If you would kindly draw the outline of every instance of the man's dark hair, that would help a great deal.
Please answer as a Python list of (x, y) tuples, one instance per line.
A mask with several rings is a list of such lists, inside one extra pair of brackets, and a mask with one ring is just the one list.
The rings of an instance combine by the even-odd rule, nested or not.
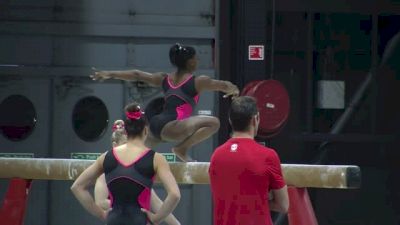
[(250, 122), (253, 116), (257, 115), (258, 111), (256, 102), (255, 98), (248, 96), (241, 96), (236, 98), (232, 101), (231, 106), (229, 110), (229, 117), (232, 128), (235, 131), (245, 131), (249, 128)]

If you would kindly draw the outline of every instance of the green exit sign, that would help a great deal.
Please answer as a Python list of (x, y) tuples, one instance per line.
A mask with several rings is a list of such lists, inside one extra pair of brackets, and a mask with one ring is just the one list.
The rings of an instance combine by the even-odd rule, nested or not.
[(102, 154), (100, 153), (71, 153), (71, 159), (75, 159), (90, 160), (95, 160)]
[(161, 153), (166, 159), (168, 162), (176, 162), (176, 155), (173, 153)]
[(0, 153), (0, 157), (3, 158), (34, 158), (34, 153)]

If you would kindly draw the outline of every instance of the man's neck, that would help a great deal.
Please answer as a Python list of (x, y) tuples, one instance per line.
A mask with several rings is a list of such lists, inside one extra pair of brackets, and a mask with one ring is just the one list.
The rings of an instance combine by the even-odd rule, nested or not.
[(234, 131), (232, 135), (232, 138), (245, 138), (254, 139), (254, 135), (253, 132), (247, 131), (242, 132), (236, 131)]

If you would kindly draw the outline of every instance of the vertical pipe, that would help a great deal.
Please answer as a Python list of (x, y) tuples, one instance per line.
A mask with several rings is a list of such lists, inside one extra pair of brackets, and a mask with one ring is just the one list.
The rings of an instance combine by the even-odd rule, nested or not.
[[(306, 54), (307, 60), (306, 59), (307, 67), (307, 75), (306, 80), (307, 78), (306, 89), (307, 96), (306, 103), (306, 126), (307, 132), (312, 132), (313, 124), (313, 22), (314, 14), (308, 11), (307, 16), (307, 30), (308, 28), (307, 37), (307, 50)], [(286, 223), (287, 219), (286, 214), (279, 213), (274, 220), (274, 225), (280, 225)], [(271, 64), (271, 68), (273, 68), (272, 66)]]
[(221, 32), (221, 28), (222, 29), (220, 25), (221, 23), (221, 18), (219, 17), (220, 13), (220, 8), (223, 0), (213, 0), (214, 7), (215, 21), (215, 27), (216, 31), (215, 34), (214, 53), (214, 66), (216, 73), (218, 79), (219, 77), (219, 73), (221, 65), (220, 64), (220, 57), (219, 59), (220, 53), (220, 46), (223, 42), (221, 36), (222, 36)]
[[(239, 86), (242, 84), (237, 84), (238, 80), (235, 75), (237, 70), (237, 62), (239, 57), (235, 54), (235, 55), (230, 52), (239, 52), (231, 49), (232, 41), (234, 41), (235, 33), (238, 25), (232, 21), (236, 15), (235, 16), (236, 7), (239, 3), (236, 1), (224, 0), (216, 1), (216, 35), (215, 48), (216, 70), (217, 78), (221, 80), (229, 80), (236, 84)], [(225, 142), (229, 135), (229, 128), (228, 119), (226, 114), (222, 109), (226, 109), (228, 106), (228, 102), (219, 97), (218, 101), (218, 116), (219, 116), (221, 125), (218, 134), (218, 143), (221, 144)], [(236, 68), (233, 71), (232, 68)]]
[(371, 56), (372, 68), (377, 68), (378, 66), (378, 15), (375, 11), (372, 16), (372, 22), (371, 41)]
[(232, 1), (236, 3), (231, 3), (232, 13), (234, 13), (230, 22), (232, 25), (232, 31), (231, 35), (232, 41), (236, 47), (236, 54), (231, 54), (236, 56), (230, 61), (236, 64), (235, 69), (232, 73), (235, 80), (238, 84), (239, 88), (244, 88), (246, 80), (243, 74), (247, 74), (247, 71), (245, 70), (246, 66), (245, 58), (245, 54), (247, 54), (245, 50), (247, 46), (246, 39), (246, 32), (244, 28), (246, 21), (246, 15), (245, 13), (247, 5), (246, 6), (245, 0), (241, 0), (239, 1)]
[(274, 77), (274, 60), (275, 42), (275, 35), (276, 13), (275, 0), (272, 0), (272, 19), (271, 44), (271, 63), (270, 74), (270, 78), (273, 79)]
[[(378, 15), (375, 11), (372, 16), (372, 20), (371, 41), (371, 55), (372, 69), (374, 72), (377, 70), (378, 64)], [(374, 76), (372, 83), (372, 93), (373, 91), (372, 99), (372, 103), (370, 107), (372, 120), (371, 121), (371, 125), (370, 130), (372, 133), (376, 131), (377, 118), (377, 87), (376, 76)]]
[[(58, 81), (54, 78), (55, 76), (54, 77), (50, 77), (50, 84), (49, 109), (50, 113), (49, 124), (49, 131), (51, 131), (49, 135), (49, 149), (48, 156), (46, 157), (52, 158), (54, 157), (53, 152), (54, 152), (55, 140), (55, 136), (53, 131), (55, 127), (54, 128), (55, 120), (55, 101), (57, 96), (56, 91), (56, 81)], [(48, 181), (47, 184), (47, 211), (46, 215), (47, 223), (49, 225), (52, 223), (52, 202), (52, 196), (51, 194), (53, 189), (52, 185), (54, 181)], [(51, 65), (55, 65), (56, 53), (57, 51), (56, 38), (52, 38), (51, 41), (52, 50), (51, 53), (52, 53), (51, 60)]]
[(314, 44), (313, 46), (314, 40), (313, 32), (314, 30), (314, 13), (308, 11), (307, 16), (307, 30), (308, 28), (307, 37), (307, 75), (306, 80), (307, 78), (306, 89), (307, 96), (306, 103), (306, 131), (311, 133), (312, 131), (313, 133), (313, 60)]
[[(53, 78), (50, 78), (49, 97), (48, 108), (50, 113), (49, 118), (48, 130), (50, 131), (48, 137), (48, 150), (46, 158), (47, 157), (51, 158), (53, 157), (54, 143), (54, 131), (53, 133), (54, 128), (55, 108), (54, 106), (56, 93), (55, 86), (55, 82)], [(46, 195), (46, 219), (47, 224), (51, 224), (51, 208), (52, 210), (51, 203), (51, 194), (52, 190), (51, 183), (53, 181), (47, 181), (46, 184), (46, 190), (47, 188)]]

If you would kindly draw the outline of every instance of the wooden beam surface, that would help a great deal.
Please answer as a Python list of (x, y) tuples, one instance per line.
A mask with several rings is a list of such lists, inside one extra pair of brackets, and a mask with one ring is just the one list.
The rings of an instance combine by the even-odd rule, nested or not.
[[(89, 160), (65, 159), (35, 158), (31, 159), (11, 158), (0, 158), (0, 178), (17, 178), (47, 180), (73, 180), (77, 178), (82, 171), (95, 161)], [(343, 189), (352, 188), (359, 188), (361, 181), (361, 173), (359, 167), (350, 165), (314, 165), (292, 164), (282, 164), (282, 168), (285, 180), (289, 186), (302, 187), (327, 188), (339, 188)], [(179, 184), (209, 184), (208, 170), (209, 166), (209, 162), (192, 162), (188, 163), (170, 163), (171, 170)]]

